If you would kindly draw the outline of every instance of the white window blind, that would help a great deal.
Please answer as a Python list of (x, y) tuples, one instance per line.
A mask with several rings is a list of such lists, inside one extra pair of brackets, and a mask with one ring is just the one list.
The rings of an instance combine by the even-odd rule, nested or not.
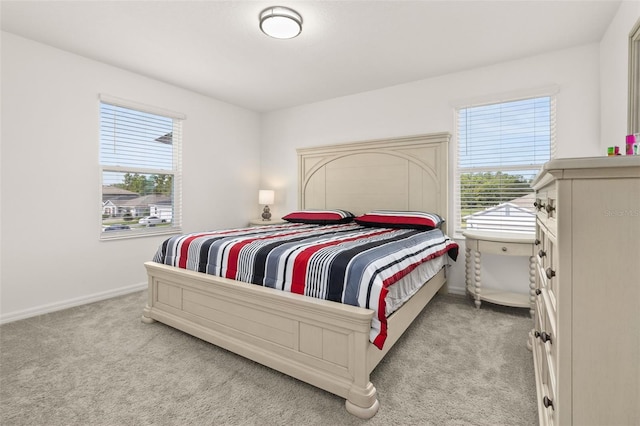
[(531, 233), (535, 232), (535, 213), (533, 207), (534, 198), (530, 183), (545, 162), (552, 158), (555, 150), (555, 96), (538, 97), (457, 109), (457, 163), (455, 205), (456, 233), (460, 233), (466, 229)]
[(100, 111), (100, 159), (102, 182), (101, 238), (105, 239), (138, 236), (153, 233), (179, 232), (181, 225), (181, 167), (182, 115), (158, 109), (101, 96)]

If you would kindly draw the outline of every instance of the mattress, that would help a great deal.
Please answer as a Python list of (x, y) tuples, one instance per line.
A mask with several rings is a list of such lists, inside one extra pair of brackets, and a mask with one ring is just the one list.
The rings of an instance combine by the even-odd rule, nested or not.
[(396, 310), (451, 259), (456, 260), (459, 246), (439, 229), (425, 230), (366, 227), (355, 224), (315, 225), (286, 223), (288, 224), (232, 229), (187, 234), (171, 237), (162, 243), (153, 258), (155, 262), (290, 292), (374, 310), (370, 341), (381, 349), (386, 338), (387, 317)]

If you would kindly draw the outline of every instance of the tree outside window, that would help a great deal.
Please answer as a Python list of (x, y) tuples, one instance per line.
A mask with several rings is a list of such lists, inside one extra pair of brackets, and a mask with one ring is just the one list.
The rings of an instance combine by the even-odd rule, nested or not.
[(455, 213), (457, 234), (467, 229), (530, 233), (535, 231), (535, 213), (533, 209), (533, 191), (529, 186), (542, 165), (551, 158), (553, 146), (555, 103), (553, 97), (546, 96), (457, 109), (457, 163)]

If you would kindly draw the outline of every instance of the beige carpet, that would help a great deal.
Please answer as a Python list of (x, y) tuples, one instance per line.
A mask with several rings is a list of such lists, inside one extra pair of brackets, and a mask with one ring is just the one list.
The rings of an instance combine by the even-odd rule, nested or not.
[(377, 388), (381, 406), (377, 416), (367, 421), (357, 419), (346, 412), (343, 399), (242, 358), (159, 323), (143, 324), (140, 317), (146, 298), (146, 291), (3, 325), (0, 329), (0, 424), (4, 426), (21, 425), (393, 425), (536, 425), (537, 419), (532, 356), (524, 344), (532, 323), (526, 311), (486, 305), (477, 311), (466, 297), (437, 296), (373, 373), (371, 380)]

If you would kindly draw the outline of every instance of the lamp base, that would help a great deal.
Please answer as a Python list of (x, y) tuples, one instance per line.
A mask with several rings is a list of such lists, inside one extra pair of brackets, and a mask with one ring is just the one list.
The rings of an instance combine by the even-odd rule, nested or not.
[(271, 219), (271, 215), (269, 207), (265, 205), (264, 210), (263, 208), (262, 219), (264, 221), (268, 221)]

